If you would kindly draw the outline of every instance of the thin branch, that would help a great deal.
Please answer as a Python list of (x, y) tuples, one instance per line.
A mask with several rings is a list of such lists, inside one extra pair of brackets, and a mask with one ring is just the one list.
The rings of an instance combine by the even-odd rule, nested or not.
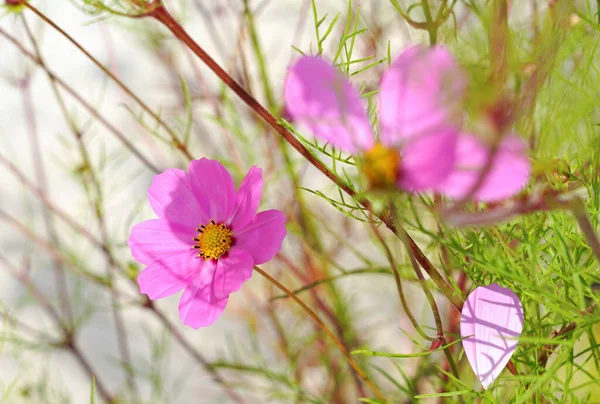
[[(156, 2), (148, 5), (148, 15), (156, 19), (163, 24), (181, 41), (191, 50), (233, 91), (258, 115), (282, 137), (289, 144), (310, 163), (341, 189), (356, 200), (367, 209), (373, 212), (371, 204), (367, 199), (359, 197), (356, 192), (345, 183), (316, 158), (312, 154), (298, 139), (283, 126), (279, 124), (276, 118), (270, 113), (242, 87), (190, 37), (180, 24), (170, 15), (161, 2)], [(440, 289), (459, 311), (464, 301), (443, 278), (404, 229), (396, 227), (392, 220), (385, 215), (381, 214), (377, 217), (384, 222), (388, 228), (396, 234), (405, 236), (408, 240), (411, 250), (417, 260)]]
[(49, 18), (40, 11), (25, 0), (21, 0), (21, 3), (34, 13), (46, 23), (56, 30), (83, 53), (127, 94), (132, 98), (164, 128), (170, 136), (177, 150), (178, 150), (189, 160), (193, 160), (192, 156), (184, 144), (180, 142), (180, 141), (175, 133), (157, 113), (156, 113), (131, 90), (99, 61), (93, 56), (80, 44), (73, 38), (63, 30)]
[(288, 289), (256, 265), (253, 269), (261, 275), (287, 295), (298, 304), (299, 304), (306, 313), (310, 316), (312, 320), (316, 322), (342, 352), (351, 367), (359, 376), (371, 389), (376, 396), (381, 400), (385, 401), (385, 398), (381, 392), (360, 368), (343, 344), (336, 336), (318, 316), (314, 311), (313, 311), (301, 300)]
[[(45, 173), (43, 156), (40, 150), (40, 146), (36, 116), (34, 112), (33, 101), (31, 97), (31, 72), (27, 72), (27, 77), (23, 80), (21, 88), (23, 96), (24, 106), (32, 153), (32, 159), (41, 194), (45, 196), (47, 193), (48, 185)], [(70, 303), (69, 294), (69, 289), (64, 269), (59, 262), (54, 261), (53, 266), (58, 298), (61, 304), (62, 310), (70, 327), (73, 325), (73, 315)], [(60, 244), (59, 236), (48, 210), (44, 207), (42, 210), (43, 218), (51, 244), (59, 248)], [(36, 52), (39, 52), (39, 48), (23, 15), (20, 16), (26, 33)]]
[(368, 222), (373, 232), (383, 248), (389, 263), (392, 268), (392, 272), (394, 277), (399, 298), (404, 311), (415, 329), (423, 338), (430, 341), (434, 341), (434, 338), (429, 336), (423, 331), (418, 322), (410, 310), (404, 294), (402, 281), (400, 276), (398, 267), (391, 251), (376, 225), (371, 221)]
[[(159, 173), (161, 171), (155, 166), (144, 156), (137, 150), (124, 134), (121, 133), (118, 129), (99, 113), (99, 112), (95, 107), (91, 105), (70, 86), (50, 70), (46, 69), (47, 73), (51, 75), (58, 85), (70, 94), (76, 100), (93, 116), (100, 122), (121, 141), (126, 148), (133, 154), (148, 168), (155, 173)], [(19, 41), (0, 27), (0, 34), (6, 38), (22, 52), (26, 56), (35, 63), (41, 66), (41, 62), (31, 53), (25, 49)]]

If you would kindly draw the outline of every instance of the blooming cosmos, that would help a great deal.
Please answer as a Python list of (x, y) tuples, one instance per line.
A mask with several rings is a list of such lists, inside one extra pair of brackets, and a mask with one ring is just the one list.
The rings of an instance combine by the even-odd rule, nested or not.
[(504, 288), (497, 284), (486, 286), (481, 286), (477, 288), (469, 295), (462, 309), (460, 324), (460, 332), (463, 339), (462, 343), (469, 363), (486, 390), (500, 374), (510, 359), (516, 349), (519, 337), (522, 333), (524, 318), (522, 305), (517, 295), (509, 289)]
[(230, 294), (240, 289), (241, 285), (251, 277), (254, 266), (269, 261), (280, 250), (286, 231), (284, 214), (278, 210), (268, 210), (257, 213), (263, 187), (262, 170), (255, 166), (250, 169), (237, 191), (231, 175), (218, 161), (203, 158), (191, 161), (187, 172), (177, 169), (169, 169), (155, 177), (148, 191), (148, 200), (158, 219), (148, 220), (133, 227), (128, 241), (133, 257), (147, 267), (138, 275), (139, 290), (153, 300), (168, 296), (184, 289), (179, 306), (179, 313), (183, 323), (194, 328), (205, 327), (214, 323), (224, 310)]
[[(374, 138), (368, 116), (358, 93), (343, 74), (321, 58), (303, 56), (289, 69), (284, 91), (287, 112), (294, 120), (314, 133), (317, 137), (346, 152), (362, 154), (362, 171), (374, 188), (397, 186), (408, 191), (436, 191), (455, 198), (465, 197), (477, 182), (490, 154), (490, 148), (477, 137), (461, 130), (463, 113), (462, 103), (467, 83), (465, 74), (448, 51), (442, 47), (424, 48), (416, 45), (404, 51), (382, 76), (379, 92), (379, 137)], [(495, 155), (491, 169), (474, 195), (475, 200), (492, 201), (507, 198), (524, 188), (529, 178), (530, 166), (523, 143), (517, 136), (511, 134), (504, 137)]]

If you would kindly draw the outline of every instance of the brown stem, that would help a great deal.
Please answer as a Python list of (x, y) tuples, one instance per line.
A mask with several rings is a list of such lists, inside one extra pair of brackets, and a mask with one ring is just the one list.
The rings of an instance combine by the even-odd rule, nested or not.
[(193, 358), (206, 370), (210, 373), (214, 381), (222, 386), (225, 390), (229, 397), (238, 403), (244, 403), (244, 400), (223, 380), (218, 372), (184, 337), (174, 325), (156, 308), (151, 300), (147, 300), (146, 307), (152, 311), (160, 320), (168, 331)]
[[(560, 344), (555, 343), (551, 343), (544, 346), (542, 350), (538, 356), (538, 364), (541, 368), (545, 367), (549, 358), (559, 345)], [(573, 322), (563, 327), (553, 335), (552, 339), (561, 339), (565, 337), (569, 333), (573, 331), (577, 328), (577, 322)], [(591, 306), (585, 311), (582, 311), (581, 314), (584, 315), (590, 314), (594, 312), (597, 306), (595, 304)]]
[[(34, 167), (41, 192), (45, 195), (47, 192), (48, 186), (45, 174), (43, 156), (40, 150), (40, 144), (39, 140), (36, 116), (33, 109), (33, 101), (31, 97), (31, 77), (29, 72), (22, 83), (22, 90), (24, 101), (24, 108), (27, 119), (30, 140)], [(58, 298), (61, 304), (62, 310), (67, 319), (69, 326), (73, 326), (73, 316), (69, 298), (69, 289), (64, 269), (56, 260), (53, 264), (55, 272), (55, 279), (57, 287)], [(43, 208), (43, 217), (50, 241), (53, 245), (59, 248), (60, 242), (58, 234), (48, 210)], [(24, 16), (20, 15), (26, 33), (36, 52), (39, 54), (39, 48)]]
[[(446, 334), (447, 342), (450, 343), (456, 339), (452, 335), (458, 335), (460, 331), (460, 313), (451, 309), (448, 312), (448, 331)], [(462, 270), (459, 274), (457, 285), (463, 293), (467, 293), (466, 286), (468, 278), (465, 272)], [(451, 366), (451, 362), (447, 360), (443, 368), (445, 372), (450, 371)], [(450, 379), (446, 374), (442, 374), (441, 378), (444, 384)], [(448, 390), (443, 386), (437, 391), (441, 394)], [(438, 400), (438, 404), (443, 404), (445, 398), (441, 396)], [(448, 347), (450, 353), (454, 352), (455, 345)]]
[[(346, 193), (355, 199), (368, 210), (372, 212), (371, 203), (366, 199), (360, 198), (357, 193), (313, 156), (311, 152), (283, 126), (279, 124), (276, 118), (245, 90), (191, 38), (179, 23), (170, 15), (161, 2), (150, 4), (147, 15), (153, 17), (163, 24), (181, 41), (191, 50), (230, 88), (257, 114), (283, 138), (289, 144), (311, 164)], [(388, 228), (398, 235), (402, 234), (408, 240), (411, 250), (417, 260), (436, 284), (457, 309), (462, 308), (463, 298), (456, 293), (435, 268), (404, 229), (398, 227), (384, 214), (377, 217), (384, 222)]]
[[(356, 346), (360, 344), (356, 341), (348, 341), (344, 336), (344, 330), (335, 314), (329, 306), (327, 306), (317, 291), (310, 287), (310, 293), (319, 309), (334, 326), (336, 332), (339, 336), (346, 350), (350, 350), (351, 346)], [(310, 257), (307, 257), (307, 271), (310, 275), (304, 275), (300, 269), (281, 253), (279, 253), (276, 257), (286, 264), (303, 283), (308, 283), (315, 279), (312, 262), (311, 262)], [(364, 395), (364, 388), (360, 378), (354, 373), (352, 373), (359, 394)]]
[(43, 191), (31, 181), (12, 163), (0, 154), (0, 164), (7, 168), (7, 170), (13, 173), (17, 180), (40, 199), (44, 206), (63, 221), (70, 227), (78, 233), (82, 235), (98, 248), (102, 248), (103, 246), (102, 242), (91, 232), (86, 228), (78, 223), (52, 202)]
[[(237, 402), (244, 402), (239, 397), (220, 376), (207, 360), (188, 343), (179, 332), (168, 320), (165, 316), (152, 305), (151, 301), (143, 306), (150, 309), (161, 321), (169, 331), (188, 353), (208, 372), (212, 375), (214, 380), (223, 386), (229, 396)], [(29, 239), (45, 250), (50, 256), (63, 264), (78, 270), (77, 264), (73, 262), (67, 257), (53, 249), (50, 245), (37, 235), (4, 211), (0, 210), (0, 219), (5, 221), (12, 225), (20, 232)], [(109, 264), (116, 266), (119, 265), (111, 254), (109, 249), (101, 248), (107, 257)], [(101, 281), (87, 273), (79, 271), (100, 284), (100, 286), (111, 287), (107, 282)], [(67, 225), (73, 221), (66, 221)], [(85, 233), (79, 233), (85, 236)], [(133, 282), (136, 280), (129, 279)]]
[(278, 123), (277, 119), (270, 113), (242, 87), (217, 63), (197, 44), (168, 12), (162, 4), (158, 4), (149, 12), (149, 16), (153, 17), (163, 24), (215, 73), (226, 85), (230, 88), (256, 113), (297, 151), (308, 161), (337, 185), (350, 195), (355, 195), (355, 192), (344, 183), (311, 154), (309, 150), (284, 127)]
[(596, 258), (596, 259), (600, 264), (600, 241), (597, 236), (596, 232), (586, 212), (585, 205), (582, 199), (575, 197), (570, 201), (569, 205), (571, 213), (573, 214), (582, 232), (586, 239), (588, 244)]
[(69, 343), (71, 344), (67, 344), (67, 348), (75, 357), (84, 370), (87, 374), (90, 379), (94, 379), (96, 388), (100, 395), (107, 403), (111, 404), (116, 402), (115, 398), (109, 393), (107, 389), (96, 375), (96, 373), (87, 359), (79, 349), (74, 343)]
[(349, 364), (358, 375), (371, 389), (376, 396), (381, 400), (386, 401), (384, 396), (368, 377), (360, 368), (343, 344), (329, 328), (318, 316), (315, 312), (311, 309), (291, 291), (284, 286), (279, 282), (257, 266), (254, 266), (254, 270), (257, 272), (287, 295), (298, 304), (302, 307), (302, 308), (321, 328), (341, 351), (346, 358)]
[(390, 249), (377, 227), (372, 221), (369, 221), (370, 226), (377, 239), (384, 249), (384, 251), (392, 269), (393, 274), (399, 298), (405, 313), (409, 319), (416, 331), (426, 340), (432, 341), (435, 339), (425, 333), (420, 326), (418, 322), (410, 310), (404, 294), (402, 282), (396, 262)]
[(187, 148), (180, 141), (175, 133), (157, 113), (156, 113), (146, 104), (131, 90), (81, 45), (76, 41), (49, 18), (42, 13), (28, 2), (24, 0), (20, 0), (23, 5), (29, 9), (46, 23), (56, 30), (83, 53), (127, 94), (132, 98), (166, 130), (177, 150), (179, 150), (188, 160), (192, 160), (193, 158)]
[[(129, 151), (134, 155), (147, 167), (155, 173), (159, 173), (161, 171), (155, 166), (144, 156), (136, 149), (123, 133), (122, 133), (112, 124), (98, 112), (97, 108), (89, 104), (85, 99), (63, 80), (58, 77), (50, 69), (45, 69), (49, 75), (51, 75), (58, 85), (62, 88), (74, 98), (93, 116), (118, 138)], [(17, 39), (12, 36), (0, 27), (0, 34), (9, 40), (14, 45), (27, 57), (37, 64), (42, 66), (40, 60), (22, 46)]]
[[(430, 350), (438, 349), (442, 345), (446, 345), (446, 340), (440, 313), (434, 297), (429, 288), (426, 281), (423, 276), (415, 258), (408, 246), (409, 243), (401, 237), (402, 242), (407, 246), (409, 259), (416, 275), (428, 301), (431, 307), (435, 323), (436, 324), (437, 338), (432, 344)], [(458, 378), (458, 372), (449, 347), (444, 348), (444, 353), (449, 364), (452, 372), (455, 378)], [(395, 218), (395, 207), (393, 205), (390, 210)]]
[(490, 78), (495, 84), (502, 85), (505, 83), (508, 73), (508, 48), (510, 37), (510, 31), (508, 28), (508, 7), (507, 0), (499, 0), (493, 2), (493, 23), (490, 28), (490, 51), (492, 72)]
[(35, 345), (42, 345), (55, 346), (61, 342), (55, 340), (55, 338), (51, 336), (46, 333), (36, 329), (23, 322), (16, 318), (7, 311), (1, 308), (0, 309), (0, 317), (7, 322), (4, 324), (11, 324), (16, 326), (22, 330), (30, 334), (36, 338)]
[(12, 277), (20, 282), (29, 292), (33, 297), (54, 321), (64, 334), (70, 332), (68, 326), (64, 324), (59, 314), (48, 299), (23, 271), (19, 271), (4, 255), (0, 253), (0, 263), (2, 263)]
[[(30, 40), (34, 46), (35, 55), (41, 66), (46, 72), (59, 107), (73, 135), (79, 146), (80, 153), (82, 157), (84, 166), (89, 174), (97, 199), (89, 201), (91, 202), (99, 224), (101, 236), (104, 242), (105, 246), (108, 246), (108, 235), (102, 213), (102, 192), (94, 169), (82, 138), (81, 132), (68, 110), (64, 100), (57, 86), (56, 79), (47, 71), (47, 66), (41, 53), (36, 40), (29, 30), (24, 17), (23, 18), (24, 24)], [(117, 344), (123, 369), (126, 374), (127, 383), (131, 391), (135, 396), (139, 397), (139, 393), (136, 385), (134, 376), (128, 369), (127, 364), (131, 364), (131, 356), (129, 351), (126, 328), (120, 312), (118, 302), (120, 297), (120, 293), (116, 287), (109, 288), (112, 312), (115, 323), (115, 328), (117, 336)], [(113, 285), (114, 266), (108, 266), (106, 270), (107, 281)], [(68, 294), (62, 298), (68, 300)]]
[[(75, 344), (72, 330), (65, 325), (51, 303), (28, 277), (18, 270), (0, 253), (0, 262), (8, 269), (12, 276), (21, 282), (25, 286), (40, 305), (53, 319), (58, 327), (61, 328), (63, 341), (55, 344), (55, 345), (68, 350), (73, 354), (79, 363), (84, 369), (90, 379), (96, 375), (86, 358), (84, 357)], [(113, 403), (114, 399), (104, 386), (100, 379), (96, 379), (96, 384), (99, 393), (107, 403)], [(41, 334), (27, 326), (25, 327), (36, 334)]]

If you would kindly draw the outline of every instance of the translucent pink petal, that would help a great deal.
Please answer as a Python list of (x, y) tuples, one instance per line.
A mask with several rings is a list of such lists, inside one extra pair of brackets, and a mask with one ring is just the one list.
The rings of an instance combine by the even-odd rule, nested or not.
[(232, 228), (243, 228), (251, 219), (255, 215), (259, 205), (262, 193), (263, 182), (262, 175), (262, 169), (254, 165), (247, 174), (237, 192), (234, 207), (231, 216), (230, 223)]
[(463, 97), (466, 86), (465, 74), (448, 51), (442, 47), (429, 48), (417, 46), (407, 49), (396, 59), (388, 70), (383, 74), (380, 86), (379, 103), (380, 138), (382, 143), (389, 146), (396, 146), (416, 137), (443, 131), (448, 127), (458, 127), (461, 122)]
[(154, 300), (174, 294), (185, 287), (196, 277), (203, 267), (205, 260), (197, 257), (197, 251), (190, 248), (189, 250), (175, 253), (167, 255), (157, 260), (142, 271), (138, 276), (138, 282), (141, 293), (147, 294), (150, 299)]
[(160, 174), (155, 176), (151, 185), (148, 191), (148, 197), (150, 205), (159, 218), (194, 226), (198, 224), (207, 222), (207, 217), (205, 212), (201, 208), (191, 188), (186, 174), (183, 170), (177, 169), (169, 169)]
[(209, 217), (217, 222), (223, 222), (227, 221), (235, 203), (235, 185), (230, 174), (219, 161), (203, 158), (199, 160), (191, 160), (189, 167), (189, 180), (193, 191), (202, 209), (206, 212)]
[(319, 138), (345, 151), (350, 153), (371, 148), (374, 142), (369, 120), (359, 94), (352, 86), (344, 74), (335, 68), (329, 63), (317, 57), (302, 57), (290, 68), (285, 83), (284, 94), (287, 111), (295, 121), (309, 129)]
[(398, 183), (401, 188), (408, 191), (423, 191), (437, 186), (443, 183), (447, 178), (451, 172), (455, 162), (455, 150), (458, 131), (454, 129), (448, 128), (448, 129), (417, 138), (406, 144), (402, 149), (402, 156), (400, 172)]
[(462, 309), (460, 327), (461, 337), (466, 338), (462, 342), (469, 363), (486, 390), (500, 374), (512, 356), (517, 346), (518, 338), (522, 333), (524, 317), (521, 303), (518, 297), (510, 289), (504, 288), (495, 283), (488, 286), (476, 288), (468, 297)]
[(158, 219), (145, 221), (137, 225), (132, 228), (128, 242), (133, 257), (142, 264), (151, 264), (158, 259), (162, 258), (171, 254), (188, 251), (194, 244), (193, 239), (196, 235), (194, 228), (190, 226), (185, 226), (177, 222), (170, 222), (166, 220)]
[(253, 217), (246, 227), (234, 232), (235, 244), (235, 248), (248, 252), (253, 258), (255, 266), (266, 262), (272, 259), (277, 252), (281, 249), (282, 242), (286, 235), (286, 219), (284, 213), (278, 210), (268, 210), (259, 213)]
[[(504, 138), (494, 159), (492, 167), (474, 196), (475, 200), (491, 202), (507, 198), (516, 194), (527, 186), (531, 170), (530, 164), (523, 141), (517, 136), (511, 135)], [(436, 189), (448, 196), (459, 199), (467, 195), (476, 183), (489, 157), (489, 148), (475, 136), (468, 134), (462, 134), (458, 136), (456, 163), (453, 172), (443, 184)]]
[(225, 298), (230, 294), (239, 290), (244, 282), (251, 278), (253, 271), (253, 259), (250, 254), (243, 250), (233, 248), (224, 256), (219, 258), (214, 278), (214, 293), (216, 297), (220, 299)]
[(180, 317), (184, 324), (196, 329), (209, 326), (215, 322), (222, 313), (226, 306), (228, 301), (228, 297), (220, 299), (215, 296), (213, 286), (213, 280), (216, 267), (216, 263), (211, 260), (202, 260), (206, 263), (200, 275), (195, 278), (186, 288), (183, 293), (179, 305), (179, 311)]

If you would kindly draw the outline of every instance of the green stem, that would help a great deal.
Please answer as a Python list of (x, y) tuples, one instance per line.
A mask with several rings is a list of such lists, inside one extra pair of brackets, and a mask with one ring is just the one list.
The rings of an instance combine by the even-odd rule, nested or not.
[[(285, 166), (291, 180), (295, 199), (298, 204), (298, 217), (300, 226), (305, 234), (310, 236), (308, 241), (310, 245), (318, 251), (322, 251), (322, 246), (314, 225), (307, 214), (299, 179), (285, 141), (282, 137), (278, 137), (277, 141), (283, 157)], [(257, 60), (259, 67), (263, 89), (269, 111), (272, 113), (277, 109), (277, 103), (274, 96), (265, 60), (259, 38), (257, 34), (253, 15), (248, 4), (248, 0), (244, 0), (245, 14), (248, 24), (250, 38), (255, 56)]]
[[(311, 164), (348, 195), (354, 198), (369, 211), (373, 211), (370, 201), (361, 197), (320, 161), (291, 133), (284, 127), (278, 123), (277, 119), (271, 114), (242, 87), (191, 38), (183, 28), (168, 12), (160, 2), (157, 6), (153, 4), (148, 15), (156, 19), (163, 24), (216, 74), (230, 89), (283, 138), (289, 144)], [(395, 225), (389, 218), (383, 215), (377, 216), (392, 231), (399, 236), (404, 234), (416, 259), (452, 304), (460, 311), (463, 303), (463, 298), (457, 294), (435, 268), (404, 229)]]
[(430, 45), (435, 46), (437, 42), (437, 28), (438, 28), (437, 24), (433, 19), (431, 9), (428, 0), (422, 0), (422, 5), (423, 11), (427, 26), (427, 30), (429, 34)]
[[(409, 319), (416, 331), (426, 340), (433, 341), (434, 339), (425, 333), (420, 326), (418, 322), (410, 310), (404, 294), (403, 285), (396, 262), (389, 247), (380, 233), (375, 224), (371, 221), (369, 221), (370, 226), (377, 239), (381, 244), (392, 269), (392, 271), (396, 285), (397, 290), (400, 301), (405, 313)], [(419, 279), (420, 283), (421, 279)]]
[(315, 312), (311, 309), (291, 291), (284, 286), (256, 265), (253, 269), (297, 303), (319, 326), (328, 336), (332, 341), (342, 352), (351, 367), (358, 375), (371, 389), (376, 396), (381, 400), (386, 401), (385, 397), (381, 392), (361, 369), (343, 344), (329, 328), (318, 316)]

